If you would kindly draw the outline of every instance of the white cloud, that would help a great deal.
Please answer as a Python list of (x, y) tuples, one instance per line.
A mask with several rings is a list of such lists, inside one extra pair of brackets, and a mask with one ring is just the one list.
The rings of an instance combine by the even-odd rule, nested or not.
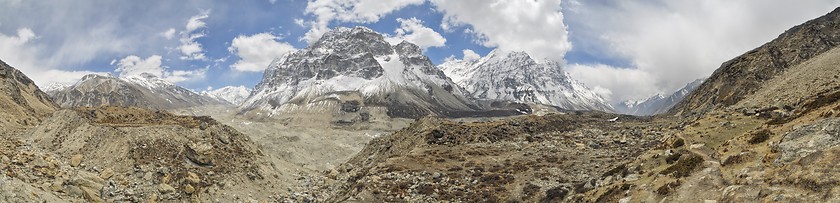
[(185, 32), (189, 33), (201, 28), (206, 28), (206, 24), (203, 20), (209, 17), (209, 11), (205, 11), (197, 15), (191, 17), (188, 21), (185, 27), (186, 28)]
[(162, 57), (159, 55), (152, 55), (145, 59), (135, 55), (131, 55), (119, 60), (116, 65), (117, 66), (115, 71), (120, 73), (119, 77), (124, 77), (128, 76), (139, 75), (143, 73), (147, 73), (155, 76), (167, 81), (175, 83), (196, 80), (205, 78), (208, 68), (192, 70), (178, 70), (168, 71), (169, 67), (162, 66)]
[(143, 59), (138, 56), (131, 55), (122, 59), (121, 58), (117, 64), (117, 67), (115, 71), (120, 73), (120, 77), (130, 76), (135, 75), (139, 75), (142, 73), (148, 73), (154, 75), (158, 77), (163, 77), (163, 73), (165, 68), (161, 66), (162, 64), (162, 57), (159, 55), (153, 55), (145, 59)]
[(52, 69), (47, 61), (41, 60), (36, 57), (42, 52), (41, 47), (32, 45), (32, 41), (38, 38), (36, 34), (29, 28), (22, 28), (17, 30), (16, 35), (6, 35), (0, 32), (0, 60), (2, 60), (11, 66), (21, 71), (35, 81), (38, 86), (44, 86), (51, 83), (70, 84), (75, 82), (85, 75), (97, 72), (89, 71), (72, 71)]
[(462, 51), (463, 55), (463, 60), (466, 61), (473, 61), (477, 60), (481, 58), (481, 56), (472, 50), (468, 49), (465, 49)]
[(181, 32), (181, 37), (179, 40), (181, 44), (177, 49), (182, 53), (181, 60), (206, 60), (206, 57), (204, 53), (203, 46), (195, 40), (206, 36), (203, 32), (199, 32), (199, 29), (206, 28), (206, 24), (203, 20), (209, 17), (209, 11), (204, 11), (199, 14), (191, 17), (188, 21), (183, 32)]
[(570, 73), (571, 77), (582, 82), (606, 99), (606, 100), (614, 102), (622, 101), (630, 99), (642, 99), (646, 97), (660, 92), (655, 83), (655, 79), (654, 75), (639, 69), (623, 68), (616, 67), (600, 64), (591, 65), (573, 64), (568, 64), (565, 70)]
[[(837, 0), (806, 1), (756, 0), (737, 1), (719, 0), (693, 1), (656, 0), (654, 1), (616, 1), (608, 4), (588, 1), (573, 1), (566, 10), (567, 22), (575, 36), (576, 47), (587, 47), (591, 55), (600, 55), (629, 60), (632, 69), (618, 69), (606, 67), (591, 69), (579, 69), (576, 75), (593, 86), (602, 86), (613, 91), (615, 99), (638, 99), (645, 98), (657, 93), (670, 93), (698, 78), (707, 77), (724, 62), (759, 46), (775, 38), (787, 29), (824, 14), (837, 7)], [(617, 73), (626, 73), (631, 75), (618, 78), (612, 77)], [(612, 78), (620, 81), (605, 80), (598, 77)], [(603, 76), (597, 74), (608, 74)]]
[(208, 68), (206, 66), (205, 68), (193, 70), (176, 70), (168, 72), (164, 72), (164, 76), (163, 79), (170, 82), (175, 83), (190, 81), (193, 81), (205, 78)]
[(539, 59), (546, 58), (562, 62), (565, 53), (571, 49), (572, 45), (569, 41), (563, 14), (560, 5), (560, 0), (476, 0), (461, 0), (457, 1), (431, 0), (437, 10), (444, 14), (444, 19), (441, 28), (452, 31), (455, 27), (468, 26), (465, 33), (472, 34), (477, 43), (487, 47), (497, 47), (503, 50), (512, 51), (524, 51)]
[(334, 21), (360, 23), (368, 23), (377, 22), (382, 16), (410, 5), (416, 5), (421, 4), (426, 0), (392, 0), (388, 1), (374, 0), (316, 0), (309, 1), (305, 10), (306, 14), (314, 15), (317, 18), (312, 22), (308, 23), (311, 29), (301, 38), (306, 42), (311, 43), (315, 42), (325, 33), (330, 31), (329, 24)]
[(228, 49), (231, 53), (235, 54), (241, 59), (231, 66), (231, 68), (237, 71), (256, 72), (263, 71), (274, 59), (292, 51), (296, 50), (293, 46), (285, 42), (279, 42), (280, 37), (275, 36), (269, 33), (258, 33), (258, 34), (247, 36), (242, 35), (238, 36), (232, 40), (231, 45)]
[(445, 45), (446, 39), (442, 35), (430, 28), (423, 25), (423, 21), (415, 18), (406, 19), (398, 18), (397, 20), (401, 26), (395, 30), (395, 36), (386, 36), (387, 41), (392, 44), (397, 44), (403, 41), (407, 41), (417, 45), (424, 50), (430, 47), (441, 47)]
[(167, 39), (172, 39), (174, 36), (176, 32), (177, 31), (173, 28), (169, 28), (169, 29), (161, 33), (161, 37), (162, 36)]

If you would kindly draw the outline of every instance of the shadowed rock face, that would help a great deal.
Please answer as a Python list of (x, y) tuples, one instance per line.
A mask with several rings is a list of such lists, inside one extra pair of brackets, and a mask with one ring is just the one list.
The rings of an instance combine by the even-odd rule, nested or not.
[(46, 93), (42, 92), (34, 83), (34, 82), (21, 72), (0, 60), (0, 118), (0, 126), (12, 125), (17, 126), (31, 126), (36, 124), (44, 117), (55, 111), (57, 107), (49, 98)]
[(222, 102), (204, 95), (199, 94), (165, 81), (152, 75), (146, 74), (124, 78), (91, 74), (84, 77), (80, 81), (73, 85), (61, 90), (52, 92), (52, 97), (62, 108), (83, 107), (114, 106), (122, 106), (126, 107), (130, 106), (154, 109), (165, 109), (182, 108), (194, 106), (218, 104), (222, 104)]
[(789, 68), (806, 61), (835, 47), (840, 43), (840, 9), (835, 9), (833, 12), (790, 29), (772, 41), (762, 46), (724, 63), (714, 72), (710, 78), (695, 91), (690, 94), (669, 112), (673, 114), (683, 115), (701, 113), (705, 113), (717, 107), (732, 106), (747, 96), (752, 94), (761, 87), (764, 82), (775, 77)]

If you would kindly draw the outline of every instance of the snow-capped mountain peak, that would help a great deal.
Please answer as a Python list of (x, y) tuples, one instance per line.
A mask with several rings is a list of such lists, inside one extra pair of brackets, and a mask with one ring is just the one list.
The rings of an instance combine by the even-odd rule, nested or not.
[(190, 90), (176, 85), (151, 74), (144, 74), (115, 77), (109, 74), (89, 74), (84, 77), (73, 85), (55, 92), (48, 92), (55, 102), (64, 107), (97, 106), (107, 105), (114, 106), (134, 106), (155, 109), (164, 109), (179, 108), (203, 105), (220, 104), (221, 102), (217, 100), (194, 92)]
[(244, 86), (227, 86), (218, 89), (201, 91), (201, 94), (207, 96), (236, 105), (240, 104), (251, 94), (251, 89)]
[(514, 51), (510, 52), (497, 49), (476, 61), (451, 60), (439, 66), (453, 81), (465, 89), (471, 97), (484, 100), (502, 100), (551, 105), (572, 110), (591, 110), (612, 111), (612, 107), (601, 97), (586, 87), (581, 83), (572, 79), (562, 68), (562, 64), (548, 60), (538, 61), (533, 59), (525, 52)]
[[(460, 92), (456, 86), (443, 72), (436, 68), (417, 45), (405, 42), (394, 45), (389, 44), (383, 36), (365, 27), (346, 28), (339, 27), (323, 35), (323, 37), (309, 47), (287, 55), (275, 61), (267, 68), (263, 78), (243, 105), (243, 111), (260, 110), (273, 112), (285, 106), (294, 105), (304, 105), (326, 95), (339, 94), (358, 94), (365, 103), (384, 106), (389, 109), (389, 115), (400, 117), (416, 117), (435, 112), (446, 112), (472, 110), (471, 104)], [(405, 105), (412, 105), (406, 110)]]
[(697, 79), (684, 87), (674, 92), (673, 94), (666, 96), (660, 93), (643, 100), (630, 100), (622, 102), (616, 105), (616, 110), (620, 113), (631, 115), (637, 115), (641, 116), (654, 115), (664, 113), (678, 103), (687, 95), (702, 84), (705, 79)]

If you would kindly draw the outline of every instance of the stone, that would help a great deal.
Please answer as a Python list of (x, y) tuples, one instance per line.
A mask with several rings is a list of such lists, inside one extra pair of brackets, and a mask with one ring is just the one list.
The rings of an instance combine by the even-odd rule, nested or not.
[(80, 165), (82, 161), (83, 157), (83, 155), (77, 154), (75, 155), (73, 155), (70, 159), (70, 165), (74, 167), (76, 167)]
[(64, 184), (64, 180), (60, 178), (56, 180), (51, 184), (50, 189), (51, 190), (55, 192), (61, 191), (63, 188)]
[(98, 176), (92, 173), (83, 171), (79, 171), (71, 180), (71, 184), (83, 188), (89, 188), (97, 190), (101, 189), (106, 183), (106, 181), (102, 179)]
[(82, 187), (81, 189), (83, 192), (85, 199), (89, 201), (89, 202), (93, 202), (100, 203), (104, 202), (100, 195), (100, 193), (98, 189), (88, 188)]
[(212, 160), (213, 154), (213, 146), (207, 143), (193, 143), (186, 147), (185, 154), (188, 159), (194, 163), (201, 166), (212, 166), (213, 162)]
[(195, 173), (191, 172), (187, 172), (187, 174), (185, 178), (186, 181), (192, 184), (197, 184), (201, 182), (199, 175)]
[(188, 184), (186, 184), (183, 189), (185, 193), (189, 194), (193, 194), (196, 190), (192, 185)]
[(114, 171), (112, 169), (108, 168), (107, 168), (101, 172), (99, 177), (105, 180), (106, 180), (113, 176), (114, 175)]
[(167, 194), (176, 192), (176, 189), (173, 187), (165, 183), (160, 183), (157, 188), (159, 192), (163, 194)]
[(636, 181), (640, 179), (640, 176), (637, 174), (631, 174), (624, 178), (625, 181), (629, 182)]
[(79, 187), (72, 185), (66, 185), (62, 190), (64, 193), (70, 196), (78, 197), (82, 197), (83, 199), (84, 193)]

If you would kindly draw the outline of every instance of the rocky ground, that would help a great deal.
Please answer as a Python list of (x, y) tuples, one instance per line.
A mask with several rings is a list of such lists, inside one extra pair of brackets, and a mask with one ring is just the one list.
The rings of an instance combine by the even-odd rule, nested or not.
[[(108, 107), (104, 108), (89, 108), (57, 111), (40, 125), (19, 135), (4, 136), (0, 152), (1, 163), (0, 170), (4, 171), (1, 187), (4, 200), (15, 202), (29, 202), (34, 200), (79, 201), (99, 202), (128, 201), (132, 202), (177, 201), (222, 202), (260, 200), (279, 201), (282, 183), (292, 181), (281, 176), (281, 171), (268, 161), (263, 153), (249, 137), (208, 117), (188, 117), (140, 109)], [(31, 187), (9, 187), (5, 184), (26, 184)]]

